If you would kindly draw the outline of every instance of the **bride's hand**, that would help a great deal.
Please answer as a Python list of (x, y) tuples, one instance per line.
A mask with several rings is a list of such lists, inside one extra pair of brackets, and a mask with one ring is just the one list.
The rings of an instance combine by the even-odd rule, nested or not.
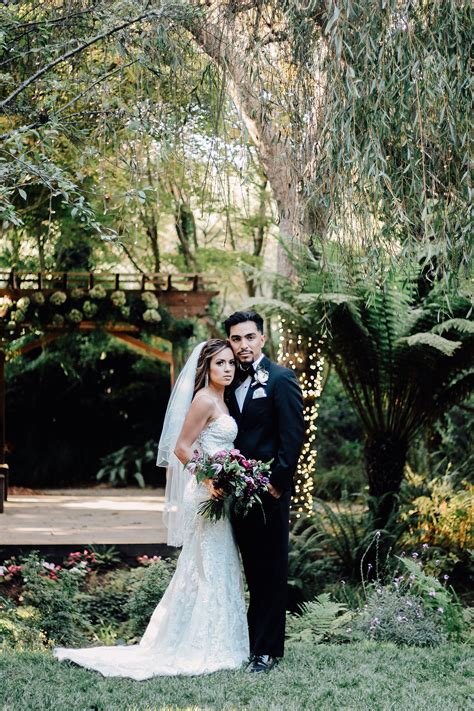
[(203, 480), (203, 482), (210, 494), (212, 499), (218, 499), (223, 498), (224, 492), (220, 489), (216, 489), (214, 486), (212, 478), (208, 478)]

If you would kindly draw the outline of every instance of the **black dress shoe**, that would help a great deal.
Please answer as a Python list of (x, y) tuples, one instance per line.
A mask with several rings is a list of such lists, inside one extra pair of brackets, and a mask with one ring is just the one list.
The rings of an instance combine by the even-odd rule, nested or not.
[(277, 658), (272, 657), (268, 655), (255, 655), (252, 661), (249, 665), (247, 669), (248, 673), (260, 673), (269, 671), (275, 667), (278, 662)]

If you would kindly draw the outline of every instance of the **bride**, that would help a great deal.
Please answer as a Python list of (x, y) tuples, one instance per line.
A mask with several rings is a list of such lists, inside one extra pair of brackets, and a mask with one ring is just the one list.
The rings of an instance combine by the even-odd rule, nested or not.
[(168, 545), (183, 546), (177, 564), (176, 571), (163, 597), (154, 612), (139, 644), (127, 646), (104, 646), (79, 649), (56, 648), (53, 654), (60, 660), (67, 659), (108, 676), (118, 676), (141, 680), (160, 675), (193, 675), (210, 673), (219, 670), (240, 668), (249, 655), (249, 642), (240, 563), (230, 521), (226, 518), (213, 523), (198, 513), (200, 502), (216, 495), (211, 480), (198, 484), (185, 468), (195, 449), (211, 454), (219, 450), (231, 450), (237, 433), (237, 423), (228, 413), (224, 400), (225, 387), (232, 382), (235, 372), (234, 356), (228, 342), (218, 339), (212, 339), (198, 345), (191, 354), (172, 391), (159, 444), (157, 465), (167, 466), (165, 518), (168, 529)]

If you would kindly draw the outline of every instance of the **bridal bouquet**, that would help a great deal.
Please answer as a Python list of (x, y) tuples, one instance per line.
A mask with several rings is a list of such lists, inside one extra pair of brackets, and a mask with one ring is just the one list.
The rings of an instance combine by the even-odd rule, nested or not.
[(272, 461), (266, 463), (244, 457), (237, 448), (229, 451), (219, 451), (211, 455), (202, 454), (196, 451), (187, 466), (188, 470), (195, 475), (198, 482), (208, 479), (212, 479), (214, 487), (222, 493), (221, 498), (213, 498), (202, 503), (199, 509), (199, 513), (212, 521), (216, 521), (223, 517), (230, 517), (232, 509), (236, 515), (245, 516), (255, 503), (261, 504), (260, 494), (268, 490), (270, 466)]

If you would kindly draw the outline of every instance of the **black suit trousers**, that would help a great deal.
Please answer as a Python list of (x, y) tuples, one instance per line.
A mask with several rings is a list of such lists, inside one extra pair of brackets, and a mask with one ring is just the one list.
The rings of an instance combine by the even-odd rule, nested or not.
[(265, 654), (275, 657), (282, 657), (284, 652), (285, 625), (287, 594), (288, 552), (290, 493), (288, 490), (278, 500), (267, 492), (262, 496), (263, 510), (257, 502), (245, 517), (234, 518), (234, 528), (238, 545), (240, 550), (250, 595), (250, 603), (248, 611), (248, 621), (251, 653), (258, 655)]

